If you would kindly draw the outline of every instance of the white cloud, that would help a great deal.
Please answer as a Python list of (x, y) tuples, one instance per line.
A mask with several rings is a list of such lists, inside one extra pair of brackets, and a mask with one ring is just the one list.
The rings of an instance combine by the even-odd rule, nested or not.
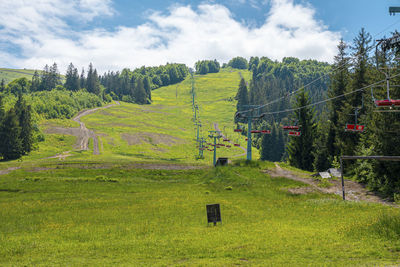
[[(292, 0), (272, 0), (270, 10), (264, 24), (260, 27), (250, 28), (235, 20), (229, 10), (225, 6), (214, 4), (202, 4), (196, 10), (189, 6), (172, 6), (168, 14), (154, 13), (150, 15), (147, 23), (135, 27), (121, 26), (109, 31), (98, 29), (82, 32), (75, 31), (69, 24), (68, 20), (78, 20), (88, 23), (100, 16), (110, 16), (114, 14), (110, 1), (94, 0), (67, 1), (59, 0), (43, 0), (31, 1), (15, 0), (11, 3), (0, 3), (0, 17), (5, 18), (0, 21), (0, 48), (2, 41), (17, 46), (21, 51), (21, 55), (17, 58), (11, 53), (0, 51), (0, 61), (14, 67), (41, 68), (46, 64), (57, 62), (61, 69), (65, 69), (69, 62), (73, 62), (76, 66), (87, 66), (90, 61), (101, 71), (163, 64), (170, 62), (181, 62), (192, 66), (198, 59), (215, 59), (224, 62), (235, 56), (266, 56), (278, 60), (286, 56), (294, 56), (303, 59), (311, 58), (330, 62), (335, 54), (340, 35), (327, 29), (322, 22), (315, 20), (314, 11), (310, 6), (294, 4)], [(4, 10), (13, 10), (9, 14)]]

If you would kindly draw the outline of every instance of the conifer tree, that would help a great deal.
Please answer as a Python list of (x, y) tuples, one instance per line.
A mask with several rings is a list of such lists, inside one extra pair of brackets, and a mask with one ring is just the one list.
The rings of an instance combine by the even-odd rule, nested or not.
[(0, 150), (4, 159), (9, 160), (17, 159), (23, 155), (22, 141), (20, 135), (21, 129), (19, 125), (18, 118), (13, 108), (7, 112), (4, 121), (0, 129)]
[[(249, 105), (248, 94), (248, 92), (245, 80), (242, 78), (240, 82), (237, 94), (235, 98), (237, 99), (237, 110), (238, 112), (249, 109), (245, 106), (248, 105)], [(242, 121), (239, 118), (235, 117), (235, 123)]]
[(290, 165), (305, 170), (312, 171), (314, 158), (312, 152), (315, 139), (315, 135), (314, 110), (310, 107), (305, 107), (311, 103), (309, 96), (304, 90), (301, 90), (296, 98), (296, 102), (293, 108), (298, 108), (294, 112), (294, 119), (297, 120), (301, 130), (301, 135), (297, 137), (291, 137), (289, 143), (287, 147), (288, 157)]
[(86, 81), (84, 68), (83, 67), (80, 75), (79, 83), (80, 81), (80, 88), (86, 88)]
[[(331, 81), (330, 86), (328, 90), (328, 97), (332, 98), (340, 95), (344, 94), (348, 86), (350, 81), (349, 72), (349, 58), (346, 52), (347, 46), (345, 42), (341, 40), (338, 46), (338, 54), (334, 58), (334, 63), (332, 67), (336, 70), (331, 74)], [(329, 155), (333, 158), (335, 156), (339, 156), (340, 152), (337, 146), (337, 138), (341, 139), (344, 127), (344, 125), (339, 125), (338, 122), (339, 116), (339, 112), (343, 107), (343, 102), (346, 100), (342, 97), (333, 100), (329, 102), (328, 106), (329, 110), (329, 122), (328, 127), (329, 127), (326, 145), (327, 151)]]
[(31, 91), (34, 92), (39, 91), (40, 89), (41, 81), (38, 71), (35, 70), (33, 77), (32, 75)]
[(137, 82), (136, 86), (134, 90), (134, 94), (135, 102), (139, 104), (145, 104), (146, 102), (146, 94), (143, 83), (143, 78), (142, 80), (141, 78), (137, 80)]
[(5, 87), (5, 80), (3, 79), (1, 79), (0, 86), (0, 92), (4, 92), (6, 88)]
[(146, 76), (143, 81), (143, 83), (146, 94), (147, 97), (151, 104), (151, 87), (150, 82), (148, 77)]
[[(354, 70), (352, 72), (350, 84), (346, 90), (347, 93), (367, 86), (369, 82), (369, 67), (371, 66), (369, 62), (369, 52), (371, 49), (371, 36), (362, 28), (356, 38), (354, 39), (352, 48), (353, 52), (352, 55), (354, 64), (353, 65)], [(338, 120), (337, 127), (342, 127), (343, 130), (346, 124), (347, 123), (355, 124), (355, 116), (351, 116), (350, 114), (354, 114), (356, 108), (361, 108), (364, 99), (370, 98), (370, 93), (365, 91), (358, 91), (360, 92), (350, 94), (346, 97), (344, 102), (342, 102), (342, 107), (338, 114)], [(359, 135), (352, 132), (338, 131), (338, 138), (336, 138), (336, 145), (342, 155), (354, 155), (359, 141)], [(362, 118), (366, 110), (364, 107), (359, 114), (358, 123), (362, 124)]]
[(72, 63), (70, 63), (67, 69), (66, 76), (66, 80), (64, 85), (67, 90), (72, 91), (78, 91), (80, 86), (79, 81), (79, 77), (77, 67), (76, 69)]

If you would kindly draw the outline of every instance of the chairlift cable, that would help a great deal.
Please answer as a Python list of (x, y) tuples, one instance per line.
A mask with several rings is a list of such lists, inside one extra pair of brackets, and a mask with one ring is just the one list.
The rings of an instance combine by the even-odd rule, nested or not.
[[(237, 112), (237, 114), (245, 113), (251, 111), (265, 107), (278, 102), (284, 99), (293, 95), (303, 89), (304, 89), (314, 83), (336, 71), (345, 67), (344, 64), (342, 64), (333, 69), (329, 71), (325, 74), (313, 80), (307, 84), (285, 95), (260, 106), (259, 107), (251, 108), (248, 110)], [(395, 25), (400, 22), (400, 18), (399, 20), (386, 27), (385, 29), (376, 34), (372, 36), (372, 39), (384, 32), (391, 27)], [(368, 50), (367, 50), (362, 53), (364, 54), (368, 52)]]

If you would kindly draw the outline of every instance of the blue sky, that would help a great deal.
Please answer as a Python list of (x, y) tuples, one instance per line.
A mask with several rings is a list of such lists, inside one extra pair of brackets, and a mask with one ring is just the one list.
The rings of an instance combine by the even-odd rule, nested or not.
[(235, 56), (266, 56), (280, 61), (284, 56), (294, 56), (304, 59), (314, 59), (330, 62), (336, 53), (336, 46), (341, 37), (349, 43), (363, 26), (376, 39), (381, 37), (400, 27), (400, 15), (389, 16), (387, 7), (400, 5), (400, 0), (227, 0), (188, 1), (184, 0), (155, 0), (139, 1), (117, 0), (36, 0), (30, 1), (18, 0), (0, 2), (0, 67), (41, 68), (46, 64), (57, 62), (61, 70), (65, 70), (70, 61), (80, 68), (86, 66), (91, 62), (101, 71), (165, 64), (169, 62), (187, 63), (191, 67), (198, 59), (215, 59), (224, 62)]

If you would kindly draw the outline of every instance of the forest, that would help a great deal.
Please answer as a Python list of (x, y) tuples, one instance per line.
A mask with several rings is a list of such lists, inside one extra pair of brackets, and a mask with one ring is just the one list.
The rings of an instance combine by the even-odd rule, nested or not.
[[(285, 58), (280, 62), (275, 62), (268, 59), (254, 57), (250, 59), (249, 67), (253, 72), (253, 78), (248, 89), (244, 81), (240, 83), (237, 95), (237, 114), (250, 109), (245, 105), (260, 105), (261, 108), (253, 110), (261, 117), (255, 124), (258, 129), (271, 129), (271, 135), (256, 134), (252, 144), (261, 149), (261, 160), (288, 161), (292, 166), (309, 171), (324, 171), (331, 167), (338, 167), (340, 155), (379, 155), (392, 156), (400, 154), (400, 140), (397, 135), (400, 124), (399, 112), (390, 108), (385, 110), (376, 106), (374, 102), (377, 99), (386, 99), (385, 73), (399, 66), (398, 50), (394, 51), (377, 50), (376, 57), (371, 35), (362, 28), (351, 44), (346, 44), (343, 40), (337, 45), (338, 50), (332, 66), (321, 62)], [(395, 162), (385, 162), (358, 160), (344, 163), (346, 175), (353, 176), (370, 188), (387, 197), (396, 199), (400, 198), (399, 164)], [(399, 100), (400, 94), (396, 87), (400, 82), (399, 77), (395, 75), (390, 78), (390, 98)], [(291, 135), (282, 128), (289, 125), (298, 127), (300, 135)], [(236, 116), (234, 120), (244, 128), (244, 121)], [(363, 130), (349, 129), (348, 125), (361, 126)]]

